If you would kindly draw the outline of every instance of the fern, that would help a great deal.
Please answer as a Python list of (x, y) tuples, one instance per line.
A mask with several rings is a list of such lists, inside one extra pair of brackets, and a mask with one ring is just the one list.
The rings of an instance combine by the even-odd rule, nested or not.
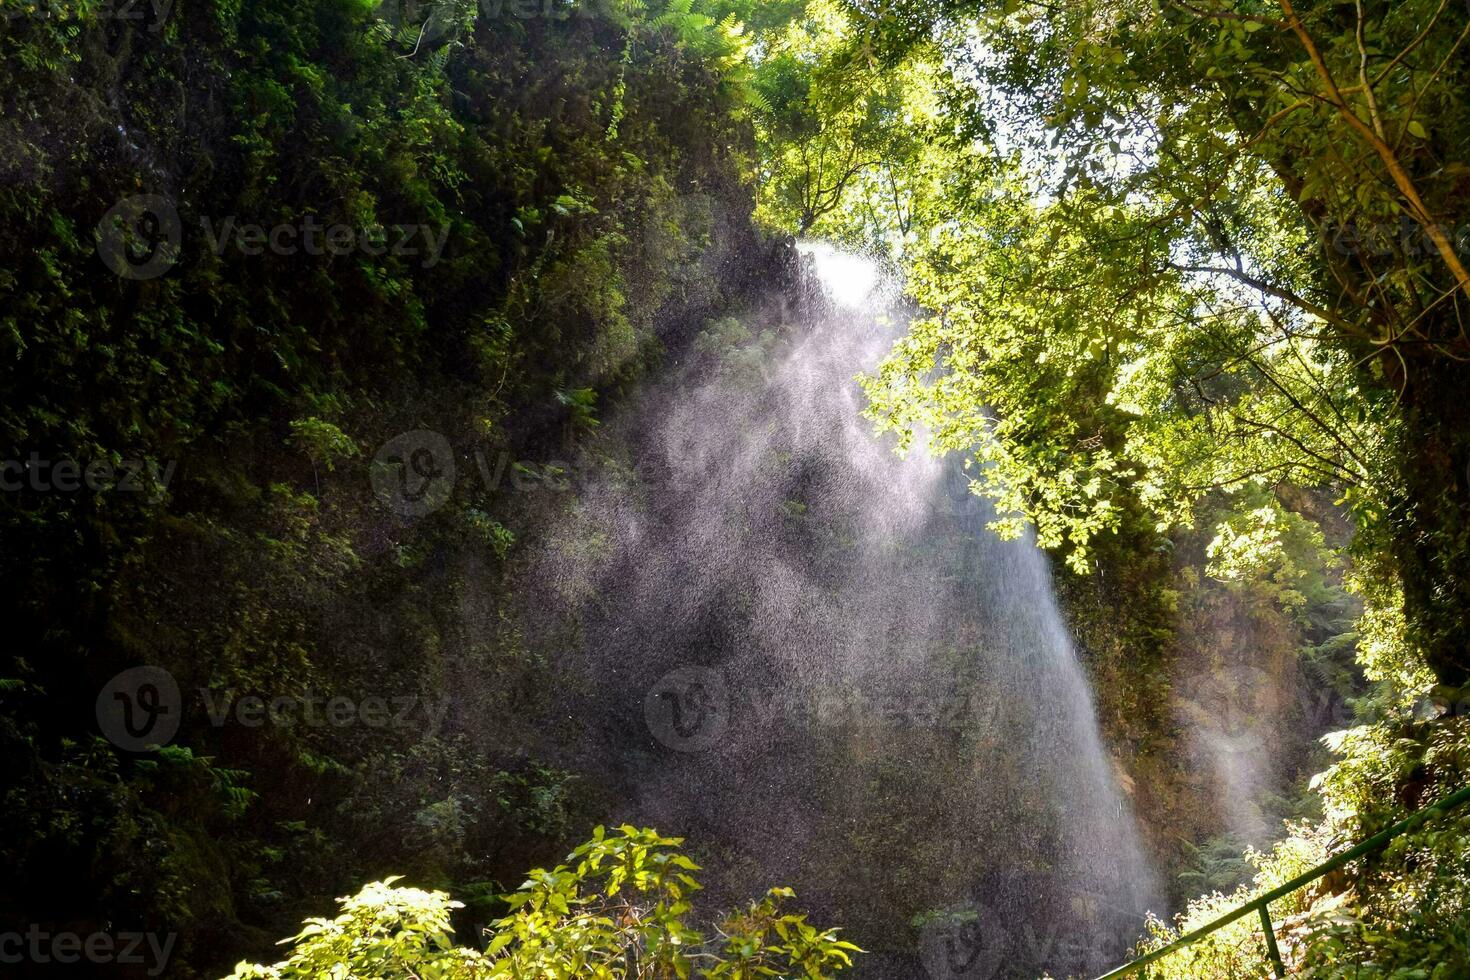
[(745, 105), (763, 114), (769, 115), (773, 113), (774, 109), (769, 99), (758, 89), (752, 85), (745, 85), (740, 88), (740, 95)]

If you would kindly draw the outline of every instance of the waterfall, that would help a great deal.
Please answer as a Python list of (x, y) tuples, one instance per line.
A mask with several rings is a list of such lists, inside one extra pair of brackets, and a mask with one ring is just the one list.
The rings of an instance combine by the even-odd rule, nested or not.
[(704, 856), (710, 895), (728, 905), (778, 884), (791, 884), (816, 921), (836, 923), (868, 950), (855, 976), (962, 978), (1084, 974), (1122, 960), (1155, 902), (1156, 885), (1101, 737), (1088, 684), (1056, 605), (1046, 559), (1030, 541), (1003, 542), (985, 527), (993, 515), (951, 463), (917, 451), (901, 459), (864, 419), (856, 375), (875, 366), (911, 315), (899, 292), (874, 262), (822, 245), (807, 245), (802, 256), (827, 297), (800, 314), (711, 322), (664, 382), (625, 400), (577, 468), (577, 494), (548, 535), (536, 576), (544, 591), (545, 629), (569, 635), (556, 667), (567, 680), (557, 713), (584, 733), (577, 769), (604, 773), (610, 797), (626, 801), (617, 818), (683, 836)]

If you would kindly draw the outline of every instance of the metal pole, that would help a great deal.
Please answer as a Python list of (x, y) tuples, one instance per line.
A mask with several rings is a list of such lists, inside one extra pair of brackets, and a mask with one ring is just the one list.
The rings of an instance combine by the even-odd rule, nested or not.
[(1268, 905), (1263, 903), (1259, 908), (1261, 922), (1263, 927), (1268, 957), (1272, 964), (1275, 977), (1285, 979), (1286, 973), (1275, 936)]

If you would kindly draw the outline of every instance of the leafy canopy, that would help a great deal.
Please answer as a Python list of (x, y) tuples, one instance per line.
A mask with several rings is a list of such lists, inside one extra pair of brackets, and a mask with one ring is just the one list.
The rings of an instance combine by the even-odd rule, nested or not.
[(878, 211), (854, 189), (825, 224), (893, 250), (902, 260), (914, 298), (929, 312), (866, 385), (877, 425), (972, 458), (976, 489), (995, 499), (1007, 534), (1034, 524), (1042, 545), (1065, 551), (1074, 569), (1087, 570), (1096, 535), (1116, 529), (1135, 500), (1153, 514), (1161, 531), (1192, 521), (1203, 498), (1289, 484), (1337, 491), (1358, 522), (1361, 553), (1382, 560), (1381, 579), (1402, 579), (1410, 638), (1444, 682), (1470, 680), (1470, 665), (1456, 636), (1470, 605), (1470, 503), (1463, 492), (1470, 451), (1463, 389), (1470, 380), (1470, 280), (1464, 258), (1470, 210), (1469, 9), (1437, 0), (1294, 5), (1250, 0), (1042, 3), (995, 0), (874, 5), (853, 0), (842, 48), (828, 62), (913, 88), (900, 101), (941, 107), (921, 133), (863, 171), (869, 183), (891, 183), (898, 204)]

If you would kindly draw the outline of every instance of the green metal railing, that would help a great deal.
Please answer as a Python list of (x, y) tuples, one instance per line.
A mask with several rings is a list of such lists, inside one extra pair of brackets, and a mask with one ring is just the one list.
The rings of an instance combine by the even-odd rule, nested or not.
[(1285, 968), (1278, 948), (1269, 910), (1271, 903), (1360, 857), (1381, 848), (1394, 839), (1417, 828), (1432, 817), (1448, 812), (1470, 800), (1470, 785), (1424, 808), (1356, 846), (1176, 940), (1168, 945), (1139, 958), (1096, 979), (1113, 980), (1128, 976), (1172, 953), (1189, 946), (1208, 935), (1253, 912), (1258, 912), (1264, 932), (1267, 954), (1277, 978), (1286, 977)]

